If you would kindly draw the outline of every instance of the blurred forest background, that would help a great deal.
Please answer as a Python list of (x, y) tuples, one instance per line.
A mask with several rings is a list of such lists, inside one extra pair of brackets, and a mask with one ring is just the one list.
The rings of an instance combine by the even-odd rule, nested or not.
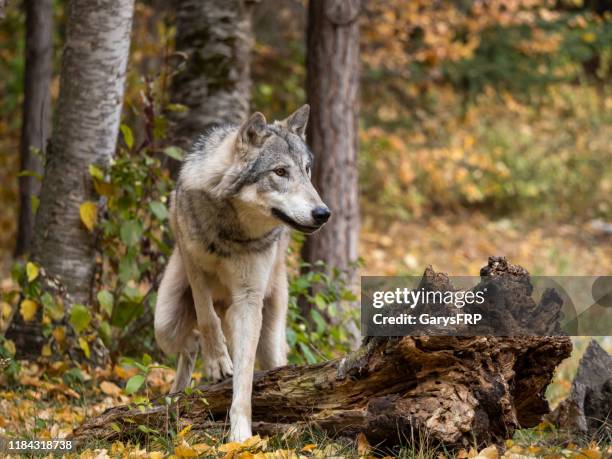
[[(358, 19), (360, 63), (358, 137), (359, 206), (361, 219), (358, 247), (361, 275), (421, 274), (427, 265), (453, 275), (476, 275), (489, 255), (503, 255), (537, 275), (591, 275), (612, 273), (612, 3), (607, 0), (469, 0), (447, 1), (371, 0), (364, 2)], [(173, 186), (172, 172), (187, 146), (181, 127), (189, 124), (189, 95), (177, 102), (174, 86), (186, 73), (185, 55), (177, 46), (177, 9), (163, 0), (135, 1), (119, 142), (108, 168), (89, 166), (92, 184), (103, 203), (101, 212), (90, 199), (80, 204), (81, 223), (96, 237), (96, 274), (91, 308), (85, 300), (64, 312), (61, 292), (50, 294), (42, 285), (40, 267), (22, 256), (15, 261), (19, 216), (19, 177), (28, 177), (36, 190), (41, 171), (22, 172), (20, 151), (26, 58), (26, 14), (21, 2), (8, 2), (0, 27), (0, 275), (2, 292), (1, 331), (16, 314), (27, 322), (38, 315), (45, 340), (39, 351), (48, 359), (74, 347), (89, 358), (101, 339), (116, 364), (123, 355), (137, 360), (127, 372), (118, 364), (100, 378), (128, 381), (139, 372), (148, 376), (148, 390), (167, 390), (170, 378), (149, 367), (152, 360), (163, 359), (154, 345), (150, 318), (156, 280), (168, 255), (171, 238), (167, 226), (167, 197)], [(301, 1), (263, 0), (251, 3), (253, 41), (249, 91), (251, 109), (264, 112), (268, 119), (281, 119), (307, 101), (307, 4)], [(340, 325), (326, 326), (341, 302), (355, 299), (338, 273), (300, 271), (297, 236), (293, 258), (290, 343), (292, 363), (314, 362), (346, 350), (347, 332)], [(66, 38), (67, 2), (46, 0), (53, 18), (50, 102), (44, 109), (55, 112), (59, 95), (62, 49)], [(568, 393), (570, 368), (552, 389), (552, 399)], [(43, 368), (14, 369), (13, 378), (31, 381)], [(85, 368), (69, 374), (70, 383), (89, 381)], [(19, 351), (11, 340), (0, 342), (5, 358)], [(307, 311), (296, 302), (299, 294), (307, 297), (315, 307)], [(36, 212), (41, 200), (34, 195), (25, 202)], [(119, 397), (115, 390), (107, 385), (104, 394)], [(41, 132), (41, 141), (54, 133)], [(318, 283), (315, 294), (308, 289)]]

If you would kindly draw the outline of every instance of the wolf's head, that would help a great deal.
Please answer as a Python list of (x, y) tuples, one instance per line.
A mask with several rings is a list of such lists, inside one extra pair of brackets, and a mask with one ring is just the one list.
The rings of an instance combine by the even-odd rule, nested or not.
[(305, 142), (305, 132), (309, 114), (309, 105), (304, 105), (284, 120), (268, 124), (264, 116), (258, 112), (254, 114), (239, 128), (234, 145), (234, 158), (242, 164), (241, 170), (234, 185), (236, 191), (235, 198), (242, 206), (254, 210), (262, 216), (278, 220), (304, 233), (311, 233), (319, 229), (329, 219), (331, 212), (321, 199), (310, 180), (313, 156)]

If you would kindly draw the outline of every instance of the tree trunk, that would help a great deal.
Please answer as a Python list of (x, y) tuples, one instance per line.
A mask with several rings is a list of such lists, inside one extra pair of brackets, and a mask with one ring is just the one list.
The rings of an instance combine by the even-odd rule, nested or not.
[(188, 106), (189, 112), (171, 112), (174, 126), (175, 143), (185, 149), (189, 148), (195, 139), (211, 126), (221, 123), (239, 123), (247, 117), (249, 109), (251, 87), (250, 72), (250, 64), (253, 41), (251, 18), (252, 0), (175, 0), (177, 33), (176, 38), (176, 51), (185, 55), (186, 60), (184, 68), (174, 77), (171, 88), (172, 102)]
[(51, 108), (50, 87), (53, 70), (53, 0), (25, 0), (26, 18), (26, 40), (24, 96), (20, 152), (21, 160), (21, 171), (28, 171), (36, 176), (26, 175), (19, 178), (20, 208), (17, 241), (15, 251), (16, 257), (30, 251), (35, 215), (31, 200), (38, 197), (40, 189), (40, 182), (37, 176), (41, 176), (43, 172), (42, 161), (32, 150), (44, 151), (51, 129)]
[[(341, 359), (303, 367), (289, 366), (255, 374), (253, 391), (253, 429), (260, 434), (272, 434), (311, 424), (331, 435), (352, 436), (362, 431), (371, 442), (396, 444), (413, 438), (420, 433), (433, 442), (442, 442), (449, 446), (464, 446), (510, 438), (516, 428), (536, 426), (549, 410), (544, 394), (558, 364), (572, 352), (570, 337), (483, 337), (422, 336), (418, 337), (368, 338), (361, 349)], [(189, 395), (178, 393), (173, 406), (165, 406), (165, 396), (153, 401), (152, 407), (142, 410), (126, 406), (114, 408), (87, 422), (74, 432), (74, 438), (80, 440), (133, 438), (140, 424), (163, 431), (170, 424), (169, 415), (179, 415), (182, 421), (194, 424), (194, 429), (223, 428), (232, 397), (231, 380), (204, 386)], [(517, 313), (527, 314), (534, 309), (536, 303), (525, 296), (531, 287), (527, 272), (499, 258), (491, 258), (483, 276), (503, 276), (520, 282), (508, 282), (507, 298)], [(428, 269), (423, 284), (434, 290), (453, 290), (446, 276)]]
[(45, 173), (42, 185), (40, 207), (37, 215), (32, 254), (48, 272), (60, 278), (76, 302), (88, 303), (95, 265), (95, 238), (80, 221), (79, 208), (84, 201), (97, 199), (87, 167), (94, 163), (105, 168), (115, 151), (123, 99), (124, 83), (129, 50), (134, 0), (72, 0), (68, 5), (67, 35), (62, 64), (57, 117), (46, 158)]
[[(361, 7), (361, 0), (310, 0), (308, 11), (307, 50), (307, 98), (312, 108), (307, 137), (314, 154), (313, 183), (332, 212), (331, 220), (316, 234), (307, 238), (302, 250), (303, 259), (311, 265), (322, 259), (330, 269), (337, 268), (346, 273), (348, 284), (354, 286), (356, 282), (356, 271), (352, 265), (358, 260), (359, 217), (358, 194), (358, 98), (359, 76), (359, 29), (358, 20)], [(306, 309), (302, 301), (303, 314), (308, 317)], [(353, 336), (356, 330), (349, 330)]]

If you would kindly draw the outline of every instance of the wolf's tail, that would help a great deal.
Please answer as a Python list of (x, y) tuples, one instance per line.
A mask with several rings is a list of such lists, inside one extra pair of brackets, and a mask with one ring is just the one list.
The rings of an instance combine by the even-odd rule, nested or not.
[(154, 325), (156, 340), (161, 349), (168, 354), (173, 354), (192, 348), (197, 320), (191, 291), (179, 249), (175, 247), (165, 271), (159, 288), (155, 310)]

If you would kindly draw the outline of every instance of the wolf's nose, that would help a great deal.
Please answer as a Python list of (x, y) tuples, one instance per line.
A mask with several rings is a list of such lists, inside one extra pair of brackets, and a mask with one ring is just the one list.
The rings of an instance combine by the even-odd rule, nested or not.
[(329, 218), (331, 214), (330, 210), (326, 207), (316, 207), (316, 208), (312, 210), (312, 216), (314, 221), (318, 224), (322, 224), (326, 222)]

